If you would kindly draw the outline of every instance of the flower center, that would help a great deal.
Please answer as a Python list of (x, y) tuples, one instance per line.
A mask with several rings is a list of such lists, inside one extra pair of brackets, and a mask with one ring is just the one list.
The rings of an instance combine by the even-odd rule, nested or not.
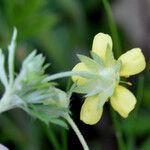
[(110, 82), (110, 84), (115, 83), (113, 84), (118, 84), (120, 79), (119, 72), (118, 70), (116, 73), (115, 68), (104, 68), (103, 70), (99, 71), (99, 75), (102, 77), (104, 77), (102, 78), (108, 82)]
[(117, 63), (112, 66), (106, 67), (105, 67), (101, 70), (100, 70), (98, 74), (100, 75), (100, 80), (101, 80), (100, 84), (101, 84), (103, 90), (100, 92), (102, 92), (108, 96), (106, 96), (107, 98), (112, 96), (114, 92), (116, 85), (118, 85), (120, 80), (119, 72), (120, 70), (120, 66), (118, 70), (117, 68), (119, 66), (117, 66), (118, 64)]

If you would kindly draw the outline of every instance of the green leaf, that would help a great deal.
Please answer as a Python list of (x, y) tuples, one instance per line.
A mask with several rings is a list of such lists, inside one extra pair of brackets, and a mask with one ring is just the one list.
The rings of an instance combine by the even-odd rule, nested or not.
[(14, 78), (14, 65), (15, 67), (14, 62), (14, 58), (16, 46), (16, 40), (17, 34), (17, 30), (18, 29), (14, 28), (12, 38), (9, 46), (8, 47), (8, 68), (9, 78), (9, 82), (10, 86), (12, 86)]
[(49, 98), (49, 96), (50, 98), (52, 94), (47, 92), (41, 91), (37, 91), (39, 90), (35, 91), (26, 96), (24, 96), (24, 100), (28, 103), (42, 103), (42, 101)]
[(68, 125), (64, 120), (58, 119), (51, 119), (50, 122), (57, 125), (64, 127), (66, 129), (68, 129)]
[(68, 112), (69, 111), (65, 108), (62, 108), (51, 105), (45, 105), (41, 104), (37, 105), (37, 104), (35, 105), (30, 105), (26, 108), (24, 108), (25, 110), (26, 111), (31, 115), (34, 117), (39, 119), (47, 124), (50, 124), (48, 123), (52, 122), (59, 125), (61, 125), (59, 124), (65, 125), (60, 121), (61, 122), (57, 121), (62, 119), (60, 118), (64, 115), (63, 114)]
[(8, 83), (7, 74), (6, 74), (4, 66), (5, 66), (5, 58), (3, 54), (1, 48), (0, 51), (0, 80), (5, 87), (6, 89), (8, 85)]
[(45, 59), (41, 54), (37, 55), (36, 56), (36, 51), (33, 51), (33, 52), (29, 54), (27, 58), (25, 58), (24, 62), (23, 60), (23, 64), (20, 72), (15, 81), (15, 87), (18, 89), (22, 88), (23, 90), (25, 87), (23, 89), (23, 86), (27, 86), (29, 85), (33, 87), (33, 86), (36, 87), (38, 86), (39, 87), (44, 85), (45, 87), (46, 83), (42, 83), (42, 80), (47, 76), (45, 75), (44, 74), (45, 70), (45, 66), (43, 66)]

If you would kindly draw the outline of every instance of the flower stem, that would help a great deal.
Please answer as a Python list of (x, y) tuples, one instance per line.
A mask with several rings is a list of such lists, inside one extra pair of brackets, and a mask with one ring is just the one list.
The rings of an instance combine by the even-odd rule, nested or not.
[[(61, 132), (62, 146), (63, 147), (62, 150), (68, 150), (68, 134), (66, 129), (62, 129)], [(66, 92), (68, 92), (71, 86), (71, 82), (72, 84), (71, 79), (70, 77), (67, 82), (66, 88)], [(72, 93), (68, 96), (70, 97)]]
[(98, 77), (96, 74), (83, 71), (65, 71), (67, 72), (63, 72), (57, 73), (53, 75), (48, 76), (47, 78), (42, 81), (45, 82), (46, 82), (54, 80), (61, 78), (73, 76), (79, 76), (83, 77), (88, 78)]
[(68, 114), (67, 114), (64, 116), (65, 118), (68, 122), (78, 137), (80, 142), (82, 145), (84, 150), (89, 150), (88, 146), (83, 136), (74, 122)]

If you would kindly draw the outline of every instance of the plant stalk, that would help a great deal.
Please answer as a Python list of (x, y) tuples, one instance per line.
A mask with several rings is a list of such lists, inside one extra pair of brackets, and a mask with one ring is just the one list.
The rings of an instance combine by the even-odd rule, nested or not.
[(89, 148), (83, 136), (79, 130), (77, 126), (70, 116), (67, 114), (64, 116), (65, 118), (68, 122), (78, 137), (79, 140), (82, 145), (84, 150), (89, 150)]
[(57, 73), (53, 75), (48, 76), (47, 78), (43, 80), (43, 82), (47, 82), (58, 79), (66, 77), (75, 76), (79, 76), (87, 78), (90, 78), (97, 77), (95, 78), (100, 77), (96, 74), (83, 71), (65, 71), (67, 72), (63, 72)]

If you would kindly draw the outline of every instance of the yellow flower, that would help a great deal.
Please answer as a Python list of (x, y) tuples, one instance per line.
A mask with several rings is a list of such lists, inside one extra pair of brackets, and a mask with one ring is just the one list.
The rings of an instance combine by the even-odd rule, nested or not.
[(127, 89), (119, 84), (120, 80), (120, 77), (128, 77), (139, 73), (145, 69), (146, 64), (144, 56), (140, 48), (135, 48), (130, 50), (124, 54), (120, 56), (118, 60), (115, 60), (113, 55), (112, 48), (112, 40), (110, 36), (106, 34), (100, 33), (94, 37), (91, 55), (92, 55), (93, 59), (82, 55), (78, 55), (81, 62), (76, 65), (72, 70), (75, 71), (93, 74), (93, 77), (89, 78), (78, 76), (72, 76), (73, 81), (77, 84), (76, 92), (83, 93), (87, 94), (84, 104), (82, 106), (80, 114), (80, 119), (87, 124), (91, 125), (97, 123), (100, 119), (102, 115), (103, 106), (108, 99), (110, 99), (111, 106), (124, 118), (128, 117), (128, 115), (134, 108), (136, 103), (136, 99), (134, 95)]

